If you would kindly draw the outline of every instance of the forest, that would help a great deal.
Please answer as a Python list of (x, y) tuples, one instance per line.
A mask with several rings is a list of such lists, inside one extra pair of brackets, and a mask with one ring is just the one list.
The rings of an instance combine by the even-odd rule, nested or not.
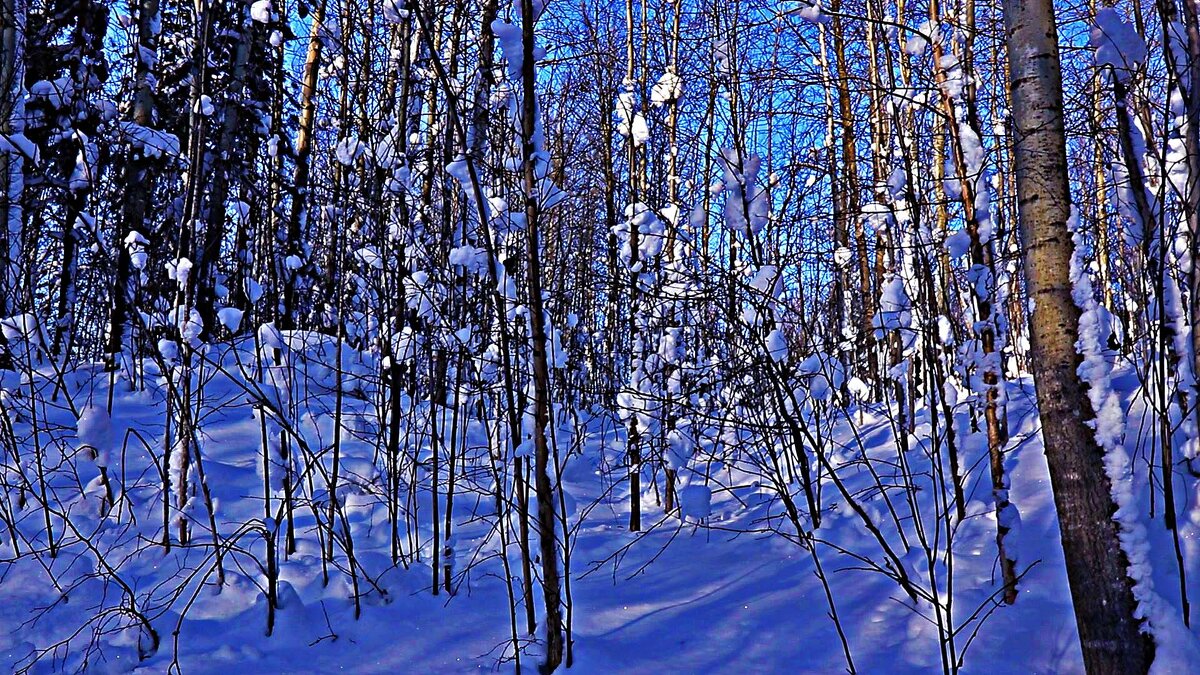
[(8, 673), (454, 672), (701, 673), (1200, 673), (1200, 632), (1190, 626), (1200, 573), (1200, 4), (1181, 0), (182, 0), (0, 0), (0, 665)]

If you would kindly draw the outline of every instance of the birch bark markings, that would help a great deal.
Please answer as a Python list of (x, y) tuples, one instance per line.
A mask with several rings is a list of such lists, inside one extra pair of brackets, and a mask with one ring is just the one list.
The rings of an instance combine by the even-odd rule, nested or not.
[(295, 148), (295, 167), (293, 176), (292, 199), (288, 218), (283, 267), (279, 273), (279, 280), (283, 285), (283, 309), (279, 318), (280, 329), (297, 328), (297, 298), (300, 267), (287, 264), (287, 260), (293, 257), (303, 262), (303, 232), (306, 219), (312, 144), (316, 111), (316, 90), (322, 55), (321, 29), (326, 13), (327, 0), (320, 0), (313, 14), (300, 94), (300, 116)]
[[(24, 216), (23, 212), (24, 164), (27, 159), (20, 150), (14, 148), (0, 154), (0, 215), (4, 220), (0, 241), (0, 279), (4, 282), (0, 289), (0, 315), (7, 317), (16, 313), (21, 270)], [(0, 131), (6, 139), (24, 133), (24, 105), (26, 0), (5, 0), (0, 6), (2, 26), (0, 33), (0, 85), (3, 89), (3, 102), (0, 108)], [(0, 343), (0, 358), (4, 354)]]
[(1140, 632), (1126, 556), (1119, 543), (1112, 488), (1094, 432), (1087, 424), (1096, 417), (1077, 369), (1082, 360), (1076, 349), (1081, 312), (1073, 299), (1069, 273), (1073, 247), (1067, 227), (1070, 207), (1061, 74), (1053, 0), (1005, 0), (1004, 7), (1010, 75), (1009, 85), (1015, 128), (1015, 161), (1018, 195), (1018, 216), (1023, 235), (1026, 288), (1035, 304), (1030, 322), (1030, 342), (1043, 439), (1057, 508), (1068, 577), (1085, 664), (1089, 673), (1145, 673), (1151, 664), (1153, 650), (1149, 637)]

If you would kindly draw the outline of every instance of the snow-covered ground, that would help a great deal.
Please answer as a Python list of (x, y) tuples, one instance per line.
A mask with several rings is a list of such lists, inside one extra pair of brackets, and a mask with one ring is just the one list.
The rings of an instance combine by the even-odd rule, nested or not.
[[(378, 455), (369, 386), (344, 396), (340, 493), (353, 535), (361, 608), (358, 618), (341, 545), (325, 568), (315, 520), (326, 506), (319, 480), (302, 489), (317, 505), (296, 510), (297, 551), (281, 557), (278, 619), (273, 636), (266, 637), (261, 423), (236, 375), (206, 379), (200, 412), (203, 468), (224, 548), (224, 584), (218, 586), (204, 506), (192, 506), (194, 547), (162, 549), (162, 480), (155, 463), (164, 444), (165, 389), (150, 366), (145, 392), (118, 381), (109, 430), (92, 418), (77, 429), (76, 414), (96, 415), (106, 406), (108, 377), (98, 366), (65, 375), (69, 398), (53, 391), (58, 378), (46, 367), (34, 381), (37, 405), (29, 406), (29, 384), (13, 373), (5, 376), (5, 404), (21, 446), (21, 471), (7, 463), (6, 509), (18, 521), (20, 556), (6, 531), (0, 555), (0, 671), (252, 673), (263, 672), (448, 673), (512, 669), (509, 607), (487, 466), (487, 434), (477, 422), (468, 428), (454, 507), (454, 593), (431, 594), (429, 442), (415, 436), (408, 447), (420, 448), (418, 516), (421, 560), (393, 566), (383, 486), (386, 461)], [(645, 532), (627, 532), (628, 481), (619, 480), (625, 444), (620, 422), (595, 409), (559, 430), (571, 540), (570, 587), (576, 673), (826, 673), (846, 671), (846, 659), (811, 552), (792, 536), (778, 497), (737, 452), (702, 448), (690, 465), (705, 467), (713, 495), (711, 508), (684, 503), (692, 517), (665, 516), (652, 489), (643, 496)], [(895, 490), (889, 506), (872, 486), (903, 484), (892, 428), (882, 409), (866, 408), (827, 418), (825, 449), (841, 477), (875, 522), (889, 522), (888, 508), (897, 513), (907, 539), (884, 530), (914, 582), (952, 605), (954, 649), (967, 673), (1082, 672), (1047, 468), (1038, 437), (1031, 382), (1024, 380), (1009, 390), (1011, 498), (1021, 519), (1007, 543), (1018, 559), (1020, 597), (1013, 606), (1000, 606), (994, 518), (984, 438), (970, 430), (965, 403), (958, 412), (968, 517), (953, 526), (949, 560), (944, 531), (938, 529), (933, 489)], [(865, 673), (924, 673), (942, 670), (938, 621), (928, 601), (914, 602), (886, 575), (887, 556), (825, 477), (816, 549), (856, 670)], [(334, 394), (313, 377), (287, 383), (296, 399), (310, 447), (328, 447)], [(63, 545), (54, 557), (28, 548), (45, 545), (39, 496), (27, 493), (21, 509), (19, 479), (34, 485), (35, 424), (55, 513), (50, 523)], [(1169, 537), (1155, 522), (1150, 542), (1159, 594), (1177, 607), (1178, 587)], [(920, 412), (907, 459), (909, 480), (922, 485), (935, 474), (924, 453), (932, 430)], [(1198, 509), (1181, 511), (1185, 560), (1197, 560)], [(138, 662), (149, 638), (125, 608), (132, 601), (162, 639), (157, 651)], [(98, 464), (107, 464), (118, 506), (102, 519)], [(921, 513), (934, 558), (929, 565), (910, 512)], [(427, 425), (430, 405), (421, 402), (405, 418), (415, 427)], [(93, 460), (87, 442), (111, 444), (107, 459)], [(519, 555), (511, 542), (508, 551), (519, 600)], [(1116, 380), (1127, 396), (1135, 384), (1129, 374)], [(529, 644), (523, 665), (533, 666), (539, 647)], [(1197, 598), (1196, 570), (1189, 570), (1190, 597)], [(282, 538), (282, 523), (270, 519), (265, 526)], [(236, 374), (236, 361), (226, 352), (221, 361)], [(444, 456), (438, 490), (447, 490)], [(275, 475), (273, 500), (283, 496)]]

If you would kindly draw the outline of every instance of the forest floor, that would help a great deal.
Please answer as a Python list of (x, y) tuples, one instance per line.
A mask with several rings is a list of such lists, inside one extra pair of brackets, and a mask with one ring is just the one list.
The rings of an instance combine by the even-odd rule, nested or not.
[[(120, 478), (128, 514), (99, 518), (84, 462), (63, 454), (77, 478), (53, 484), (55, 494), (82, 539), (52, 557), (27, 555), (14, 559), (6, 536), (0, 563), (0, 671), (167, 672), (177, 667), (185, 673), (455, 673), (512, 669), (511, 656), (509, 603), (486, 491), (462, 491), (455, 501), (455, 593), (430, 594), (429, 528), (422, 528), (423, 561), (396, 568), (390, 562), (387, 511), (367, 489), (343, 492), (363, 576), (361, 615), (357, 620), (348, 577), (332, 567), (326, 584), (312, 513), (297, 514), (298, 550), (281, 563), (281, 607), (274, 636), (266, 637), (262, 574), (249, 554), (226, 556), (224, 586), (213, 584), (211, 548), (171, 549), (146, 542), (161, 539), (161, 494), (148, 448), (161, 447), (165, 404), (161, 391), (129, 392), (119, 385), (112, 418), (115, 439), (134, 429), (147, 444), (127, 443)], [(628, 533), (627, 481), (615, 481), (625, 439), (610, 415), (595, 415), (562, 472), (571, 525), (576, 528), (570, 566), (575, 673), (833, 673), (846, 671), (846, 659), (811, 552), (777, 532), (779, 504), (760, 483), (737, 478), (733, 464), (708, 467), (729, 474), (704, 520), (665, 516), (652, 493), (644, 495), (644, 533)], [(1030, 382), (1012, 387), (1009, 404), (1011, 499), (1021, 512), (1020, 526), (1009, 539), (1023, 572), (1015, 605), (999, 607), (994, 518), (981, 435), (966, 435), (968, 517), (956, 528), (953, 564), (955, 645), (966, 673), (1082, 673), (1050, 484), (1038, 435)], [(941, 671), (939, 631), (927, 603), (916, 607), (893, 581), (850, 554), (882, 559), (854, 513), (838, 505), (837, 494), (829, 486), (818, 551), (856, 670), (863, 673), (921, 673)], [(241, 391), (220, 376), (205, 386), (203, 462), (223, 536), (262, 515), (261, 426)], [(860, 437), (867, 456), (882, 461), (897, 454), (889, 422), (879, 411), (861, 410), (834, 426), (831, 438), (843, 450)], [(120, 605), (121, 589), (97, 565), (101, 556), (135, 594), (163, 641), (154, 656), (137, 662), (138, 632), (119, 614), (100, 610)], [(342, 444), (342, 470), (365, 487), (380, 481), (373, 446), (362, 439), (379, 432), (365, 423)], [(105, 400), (107, 380), (97, 369), (67, 375), (75, 403)], [(41, 407), (63, 437), (63, 448), (72, 447), (71, 414), (62, 403)], [(1196, 557), (1198, 508), (1188, 508), (1181, 528), (1190, 561)], [(1155, 582), (1165, 598), (1178, 591), (1172, 565), (1161, 564)], [(918, 546), (904, 557), (915, 579), (927, 574)], [(1168, 539), (1151, 537), (1156, 559), (1168, 563)], [(332, 393), (311, 391), (306, 404), (331, 404)], [(75, 634), (75, 638), (33, 663), (35, 653)], [(868, 487), (866, 470), (847, 478), (856, 490)], [(36, 381), (44, 401), (51, 401), (51, 377)], [(261, 542), (247, 535), (243, 548), (261, 558)], [(365, 410), (365, 401), (347, 396), (347, 411)], [(430, 496), (425, 490), (418, 508), (429, 514)], [(532, 645), (523, 662), (532, 667), (538, 647)], [(312, 422), (311, 433), (320, 437), (322, 422)], [(875, 516), (885, 507), (869, 500)]]

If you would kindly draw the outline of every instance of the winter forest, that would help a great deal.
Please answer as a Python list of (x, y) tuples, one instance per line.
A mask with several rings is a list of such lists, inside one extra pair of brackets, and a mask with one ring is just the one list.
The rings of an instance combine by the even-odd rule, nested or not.
[(1186, 0), (384, 0), (0, 0), (0, 631), (0, 672), (143, 673), (1191, 673), (1200, 665), (1200, 454), (1200, 4)]

